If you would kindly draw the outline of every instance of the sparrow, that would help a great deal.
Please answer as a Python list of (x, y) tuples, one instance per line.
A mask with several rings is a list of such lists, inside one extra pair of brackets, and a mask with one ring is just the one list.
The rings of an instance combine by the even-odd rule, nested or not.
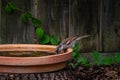
[(80, 37), (79, 35), (75, 35), (73, 36), (68, 38), (64, 40), (59, 44), (55, 50), (55, 53), (58, 54), (63, 50), (66, 50), (67, 48), (74, 47), (74, 46), (77, 41), (90, 36), (91, 35), (85, 35)]

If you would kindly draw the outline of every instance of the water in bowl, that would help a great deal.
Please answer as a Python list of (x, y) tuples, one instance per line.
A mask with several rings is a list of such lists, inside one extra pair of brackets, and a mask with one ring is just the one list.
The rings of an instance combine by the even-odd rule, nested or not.
[(40, 51), (33, 51), (31, 52), (0, 52), (0, 56), (14, 57), (38, 57), (45, 56), (54, 55), (55, 53), (54, 52), (50, 52)]

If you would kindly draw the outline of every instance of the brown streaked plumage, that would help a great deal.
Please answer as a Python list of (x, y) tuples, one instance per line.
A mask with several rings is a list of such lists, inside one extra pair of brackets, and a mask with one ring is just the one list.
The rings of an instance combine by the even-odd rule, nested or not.
[(91, 36), (89, 35), (85, 35), (80, 37), (77, 35), (70, 37), (62, 41), (57, 47), (55, 51), (57, 53), (57, 55), (60, 51), (65, 50), (70, 47), (73, 47), (78, 40)]

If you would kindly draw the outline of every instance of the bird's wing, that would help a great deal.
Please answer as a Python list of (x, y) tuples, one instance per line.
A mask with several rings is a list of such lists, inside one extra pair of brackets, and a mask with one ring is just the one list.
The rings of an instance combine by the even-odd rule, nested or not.
[(78, 38), (78, 36), (73, 36), (71, 37), (70, 37), (62, 41), (60, 44), (62, 44), (65, 45), (63, 44), (69, 45), (70, 43)]

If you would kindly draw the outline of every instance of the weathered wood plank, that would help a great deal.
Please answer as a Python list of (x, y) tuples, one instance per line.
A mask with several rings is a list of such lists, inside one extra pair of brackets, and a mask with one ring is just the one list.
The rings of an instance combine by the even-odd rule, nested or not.
[(39, 19), (41, 19), (43, 28), (45, 29), (45, 31), (51, 35), (56, 34), (59, 40), (62, 40), (70, 36), (77, 34), (81, 35), (79, 36), (85, 35), (87, 34), (92, 35), (90, 39), (84, 39), (84, 42), (82, 39), (81, 46), (81, 51), (91, 51), (96, 49), (99, 50), (99, 42), (98, 44), (99, 36), (99, 30), (98, 32), (99, 26), (99, 20), (98, 16), (99, 8), (99, 0), (66, 0), (39, 0), (38, 3), (39, 3), (38, 6), (37, 14)]
[(1, 5), (1, 0), (0, 1), (0, 43), (2, 43), (2, 36), (1, 33), (2, 35), (1, 31), (2, 33), (1, 24), (1, 9), (2, 3)]
[(99, 0), (68, 0), (70, 1), (69, 4), (70, 8), (69, 6), (69, 36), (76, 34), (79, 34), (80, 36), (85, 35), (89, 35), (87, 34), (91, 35), (91, 38), (90, 39), (86, 39), (82, 40), (80, 46), (81, 44), (81, 51), (86, 51), (99, 50)]
[(69, 17), (69, 1), (67, 0), (39, 0), (38, 9), (38, 18), (41, 19), (42, 23), (43, 28), (44, 26), (45, 31), (51, 35), (56, 34), (58, 38), (58, 39), (62, 39), (66, 37), (67, 37), (69, 24), (68, 25)]
[(102, 20), (102, 24), (103, 30), (102, 28), (103, 32), (103, 51), (120, 51), (120, 0), (103, 0), (103, 8), (102, 12), (103, 10), (102, 15), (103, 13), (102, 18), (103, 22)]
[[(6, 14), (4, 10), (5, 0), (2, 0), (2, 5), (3, 3), (2, 10), (2, 15), (1, 13), (2, 17), (2, 26), (3, 36), (2, 38), (4, 42), (2, 43), (33, 43), (34, 37), (34, 28), (31, 24), (30, 22), (28, 25), (23, 24), (20, 18), (20, 16), (21, 12), (17, 11), (16, 11), (10, 15)], [(21, 1), (12, 0), (12, 2), (16, 4), (18, 7), (22, 8), (27, 11), (30, 11), (31, 9), (31, 4), (29, 0), (21, 0), (23, 1), (19, 0)]]

